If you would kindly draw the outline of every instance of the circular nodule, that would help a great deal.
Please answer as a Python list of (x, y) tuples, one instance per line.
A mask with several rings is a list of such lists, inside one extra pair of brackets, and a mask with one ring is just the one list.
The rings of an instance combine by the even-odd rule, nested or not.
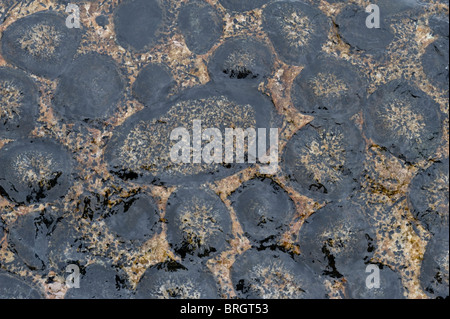
[(0, 151), (0, 161), (2, 164), (0, 167), (0, 193), (7, 198), (20, 204), (25, 203), (35, 203), (50, 202), (56, 200), (65, 196), (71, 185), (72, 177), (72, 161), (67, 151), (61, 146), (50, 140), (42, 139), (30, 139), (17, 141), (6, 145)]
[(449, 84), (449, 40), (445, 38), (440, 38), (432, 43), (427, 47), (425, 52), (422, 57), (422, 65), (424, 72), (431, 83), (440, 89), (444, 90), (448, 90)]
[(305, 259), (319, 274), (328, 275), (335, 278), (352, 275), (354, 268), (362, 265), (373, 255), (375, 233), (372, 229), (361, 211), (356, 207), (352, 205), (332, 204), (320, 209), (309, 218), (302, 227), (299, 234), (299, 240), (301, 252)]
[(344, 8), (336, 18), (336, 24), (338, 28), (338, 31), (343, 41), (351, 46), (351, 48), (357, 51), (364, 51), (370, 54), (380, 54), (384, 53), (389, 44), (393, 41), (394, 36), (390, 28), (389, 22), (384, 20), (380, 23), (380, 28), (370, 28), (366, 26), (366, 21), (368, 18), (365, 8), (358, 5), (349, 5)]
[(440, 233), (435, 234), (427, 246), (422, 263), (420, 277), (421, 285), (430, 298), (435, 298), (448, 299), (449, 295), (449, 230), (447, 226)]
[(366, 133), (372, 138), (374, 142), (383, 147), (386, 147), (391, 154), (408, 162), (413, 162), (428, 159), (434, 154), (440, 142), (441, 133), (440, 131), (441, 125), (439, 105), (426, 95), (425, 93), (401, 80), (395, 80), (382, 86), (369, 97), (364, 111), (365, 127)]
[(48, 230), (47, 226), (52, 221), (46, 220), (45, 216), (44, 216), (39, 213), (33, 213), (18, 217), (18, 219), (15, 223), (11, 225), (9, 229), (8, 244), (11, 249), (16, 252), (18, 256), (22, 259), (29, 268), (33, 270), (43, 270), (47, 264), (47, 259), (48, 237), (47, 239)]
[(0, 299), (44, 299), (43, 295), (37, 290), (30, 285), (18, 279), (13, 276), (6, 273), (2, 271), (0, 274)]
[(190, 2), (182, 7), (178, 19), (178, 26), (190, 51), (199, 55), (207, 53), (218, 40), (222, 34), (224, 25), (222, 18), (212, 6), (205, 2)]
[(123, 286), (122, 281), (124, 281), (116, 270), (111, 265), (93, 264), (80, 270), (79, 287), (70, 288), (65, 295), (65, 299), (128, 299), (131, 293)]
[(176, 252), (184, 258), (187, 254), (201, 257), (205, 257), (223, 251), (226, 247), (231, 236), (231, 219), (228, 211), (226, 207), (219, 197), (210, 190), (198, 188), (182, 188), (173, 193), (168, 201), (166, 214), (168, 241)]
[(400, 274), (397, 272), (386, 266), (375, 264), (361, 264), (358, 266), (353, 268), (353, 271), (346, 278), (346, 291), (349, 299), (405, 299), (403, 286)]
[(314, 121), (299, 131), (290, 141), (287, 146), (282, 163), (284, 170), (289, 176), (293, 186), (302, 194), (313, 198), (331, 200), (342, 198), (351, 193), (357, 186), (357, 179), (362, 170), (364, 143), (360, 133), (352, 123), (336, 123), (331, 120), (318, 122)]
[[(188, 90), (175, 100), (150, 108), (145, 109), (128, 118), (124, 124), (117, 129), (106, 147), (105, 159), (109, 164), (109, 169), (112, 174), (124, 180), (132, 180), (139, 183), (166, 185), (178, 185), (193, 182), (211, 181), (231, 175), (242, 169), (255, 165), (247, 160), (228, 160), (226, 164), (223, 156), (234, 151), (223, 147), (226, 140), (226, 129), (246, 130), (259, 128), (278, 127), (271, 124), (276, 118), (273, 105), (267, 97), (256, 91), (234, 88), (229, 90), (212, 85), (207, 85), (197, 89)], [(215, 128), (213, 133), (210, 128)], [(196, 153), (193, 152), (195, 146)]]
[(240, 256), (238, 256), (231, 269), (231, 278), (239, 298), (248, 299), (323, 299), (327, 296), (323, 285), (320, 281), (320, 277), (315, 275), (301, 260), (295, 260), (286, 254), (268, 250), (262, 251), (249, 250)]
[(243, 184), (230, 198), (234, 209), (246, 235), (261, 244), (268, 242), (272, 243), (288, 226), (295, 211), (293, 203), (286, 192), (278, 185), (274, 182), (268, 179), (255, 179)]
[(315, 57), (321, 51), (322, 46), (325, 42), (331, 25), (329, 19), (318, 9), (312, 7), (308, 4), (303, 2), (295, 2), (281, 1), (268, 5), (263, 12), (263, 30), (267, 32), (268, 36), (273, 44), (281, 60), (288, 64), (298, 65), (307, 63), (310, 59)]
[(295, 80), (292, 93), (294, 106), (302, 113), (328, 117), (332, 115), (337, 116), (343, 115), (350, 116), (358, 112), (362, 109), (362, 105), (366, 92), (365, 92), (367, 85), (356, 68), (348, 62), (329, 57), (325, 57), (321, 56), (312, 63), (307, 65)]
[(105, 221), (108, 228), (121, 239), (132, 241), (143, 242), (150, 239), (155, 233), (159, 219), (159, 212), (155, 202), (152, 198), (146, 195), (140, 195), (126, 200), (110, 210), (105, 218)]
[(1, 48), (3, 57), (9, 62), (23, 69), (39, 76), (51, 78), (55, 78), (64, 70), (76, 53), (81, 37), (80, 29), (72, 28), (74, 29), (67, 28), (65, 22), (65, 17), (55, 12), (49, 11), (45, 11), (36, 13), (18, 20), (9, 26), (3, 33), (1, 41)]
[(117, 42), (123, 47), (138, 52), (143, 52), (147, 50), (156, 43), (159, 37), (159, 33), (162, 27), (164, 14), (159, 0), (128, 0), (130, 1), (125, 1), (116, 9), (114, 17), (115, 30), (117, 37)]
[(216, 283), (211, 273), (196, 266), (191, 264), (187, 265), (182, 265), (175, 262), (161, 263), (151, 267), (144, 273), (137, 286), (135, 295), (137, 299), (220, 299)]
[(21, 71), (15, 69), (0, 67), (0, 135), (4, 138), (26, 138), (34, 127), (34, 122), (37, 118), (39, 105), (38, 98), (38, 89), (31, 78)]
[(448, 159), (434, 164), (427, 169), (419, 173), (413, 180), (410, 186), (409, 199), (414, 216), (423, 223), (427, 229), (434, 233), (443, 228), (449, 228), (449, 160)]
[(239, 12), (243, 12), (253, 10), (258, 8), (269, 2), (271, 0), (219, 0), (219, 3), (225, 8), (232, 11)]
[(133, 96), (141, 103), (148, 107), (157, 105), (166, 99), (175, 86), (175, 82), (169, 68), (161, 64), (149, 64), (140, 71), (133, 85), (132, 90)]
[(79, 120), (104, 118), (109, 116), (114, 106), (122, 95), (125, 85), (123, 80), (113, 59), (108, 56), (95, 53), (90, 53), (77, 58), (61, 76), (54, 98), (53, 103), (54, 108), (63, 118)]
[(263, 43), (256, 39), (248, 37), (238, 37), (229, 39), (216, 50), (209, 63), (210, 75), (215, 82), (232, 83), (238, 85), (250, 84), (256, 86), (263, 81), (272, 73), (273, 63), (273, 57), (267, 46)]

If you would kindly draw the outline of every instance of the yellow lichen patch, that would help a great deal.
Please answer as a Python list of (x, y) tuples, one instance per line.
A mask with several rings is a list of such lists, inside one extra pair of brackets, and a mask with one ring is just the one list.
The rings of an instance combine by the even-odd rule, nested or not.
[(60, 43), (61, 39), (61, 34), (56, 30), (54, 26), (39, 24), (32, 27), (18, 40), (20, 45), (22, 49), (27, 51), (30, 54), (37, 57), (48, 59), (52, 57)]
[(311, 82), (312, 88), (316, 96), (323, 97), (340, 96), (344, 92), (348, 90), (347, 85), (334, 74), (329, 74), (319, 73)]
[(21, 115), (21, 102), (23, 98), (21, 92), (9, 81), (0, 81), (0, 119), (4, 120), (4, 119), (8, 120), (13, 119), (17, 116), (20, 117)]

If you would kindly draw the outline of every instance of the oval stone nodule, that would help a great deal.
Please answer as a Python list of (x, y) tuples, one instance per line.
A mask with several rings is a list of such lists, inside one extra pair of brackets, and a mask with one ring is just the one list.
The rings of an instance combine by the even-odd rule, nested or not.
[(222, 34), (224, 25), (222, 18), (219, 14), (209, 3), (194, 1), (184, 5), (181, 9), (178, 19), (178, 26), (183, 36), (188, 47), (193, 53), (201, 55), (207, 53), (218, 40)]
[(283, 158), (282, 168), (289, 175), (292, 186), (304, 195), (323, 200), (333, 200), (343, 198), (352, 192), (357, 186), (357, 180), (361, 174), (364, 155), (364, 142), (359, 131), (352, 123), (345, 121), (341, 123), (332, 119), (324, 119), (313, 121), (294, 135), (287, 145)]
[(304, 68), (294, 81), (292, 93), (292, 97), (294, 105), (301, 113), (324, 117), (349, 117), (362, 110), (363, 104), (365, 100), (367, 82), (358, 69), (348, 62), (324, 55), (320, 55), (308, 64)]
[[(376, 264), (361, 264), (353, 267), (353, 271), (346, 276), (346, 283), (345, 288), (349, 298), (352, 299), (405, 299), (404, 294), (405, 290), (402, 283), (401, 275), (396, 271), (387, 266)], [(378, 276), (379, 283), (376, 283), (376, 279), (371, 280), (370, 276)]]
[(174, 80), (169, 68), (165, 65), (161, 64), (155, 64), (151, 63), (143, 68), (139, 73), (132, 87), (132, 94), (138, 101), (148, 107), (155, 107), (168, 98), (169, 95), (174, 88), (176, 83)]
[(272, 73), (274, 58), (266, 45), (258, 39), (250, 37), (237, 37), (229, 39), (215, 51), (209, 63), (209, 72), (214, 82), (226, 84), (232, 84), (240, 86), (245, 85), (249, 85), (256, 86), (267, 78)]
[(111, 115), (114, 107), (124, 91), (125, 87), (125, 83), (113, 59), (109, 56), (96, 53), (88, 53), (77, 58), (70, 66), (60, 77), (53, 101), (53, 105), (55, 109), (63, 118), (68, 120), (103, 119)]
[(26, 140), (20, 140), (6, 145), (0, 151), (0, 161), (2, 164), (0, 167), (0, 193), (7, 198), (20, 204), (25, 204), (49, 202), (56, 200), (65, 196), (72, 183), (72, 173), (73, 165), (71, 157), (65, 148), (50, 140), (46, 139), (30, 139)]
[(210, 272), (196, 265), (189, 263), (184, 265), (174, 262), (165, 262), (153, 266), (147, 269), (137, 285), (135, 296), (138, 299), (216, 299), (220, 298), (218, 291), (217, 285), (214, 278)]
[(10, 25), (3, 33), (1, 40), (1, 48), (3, 57), (9, 62), (23, 69), (39, 76), (51, 78), (55, 78), (64, 71), (66, 67), (75, 55), (81, 39), (81, 30), (76, 28), (70, 29), (66, 27), (64, 16), (56, 12), (50, 11), (42, 11), (19, 19)]
[(352, 275), (354, 269), (363, 265), (373, 255), (373, 251), (375, 236), (375, 232), (370, 225), (360, 209), (355, 205), (347, 204), (331, 203), (320, 209), (309, 218), (302, 227), (299, 234), (299, 241), (301, 252), (307, 262), (318, 273), (322, 275), (327, 275), (336, 278)]
[(449, 39), (443, 37), (438, 39), (427, 47), (425, 52), (422, 57), (422, 65), (424, 72), (431, 83), (439, 89), (448, 91), (449, 83)]
[(130, 297), (130, 293), (127, 288), (121, 283), (124, 281), (119, 272), (110, 264), (106, 263), (106, 265), (100, 263), (96, 263), (88, 266), (80, 271), (80, 285), (78, 288), (74, 287), (69, 289), (65, 295), (65, 299), (126, 299)]
[(369, 97), (364, 109), (364, 127), (368, 136), (372, 138), (374, 142), (381, 146), (386, 148), (393, 155), (408, 162), (414, 163), (421, 160), (426, 160), (433, 156), (441, 139), (441, 117), (439, 105), (426, 95), (426, 93), (410, 85), (402, 80), (394, 80), (380, 87)]
[(393, 40), (394, 36), (390, 28), (390, 24), (387, 19), (383, 19), (380, 24), (380, 28), (369, 28), (366, 26), (366, 22), (368, 15), (364, 7), (354, 4), (344, 7), (335, 20), (335, 22), (338, 28), (339, 35), (345, 43), (349, 44), (352, 49), (356, 51), (365, 51), (366, 53), (378, 55), (383, 54), (388, 46)]
[(114, 21), (117, 43), (126, 49), (138, 52), (143, 52), (149, 49), (155, 44), (159, 37), (159, 33), (163, 25), (164, 13), (159, 0), (128, 0), (121, 3), (117, 8), (114, 14)]
[(105, 218), (105, 222), (108, 228), (121, 239), (141, 243), (151, 238), (156, 232), (159, 219), (159, 211), (152, 197), (144, 194), (141, 194), (127, 199), (109, 210)]
[(193, 188), (182, 188), (173, 193), (169, 199), (165, 218), (168, 226), (168, 240), (175, 251), (184, 258), (187, 254), (201, 257), (205, 257), (222, 252), (228, 244), (228, 241), (231, 237), (231, 218), (226, 207), (219, 197), (210, 190), (195, 187)]
[(295, 211), (293, 203), (286, 192), (278, 185), (270, 179), (260, 179), (258, 178), (245, 183), (234, 193), (230, 197), (234, 209), (245, 233), (250, 238), (260, 244), (272, 244), (288, 226)]
[(322, 299), (326, 298), (326, 290), (320, 279), (319, 275), (314, 274), (301, 258), (294, 259), (286, 253), (268, 250), (260, 251), (250, 250), (237, 257), (231, 269), (231, 279), (239, 297), (245, 299)]
[[(268, 128), (274, 127), (271, 121), (276, 117), (272, 102), (258, 91), (207, 85), (203, 87), (189, 90), (171, 101), (145, 109), (128, 118), (126, 122), (114, 132), (113, 136), (106, 146), (105, 159), (109, 164), (109, 171), (116, 176), (125, 180), (132, 180), (139, 183), (165, 184), (176, 185), (193, 182), (208, 181), (231, 175), (244, 168), (254, 165), (244, 158), (244, 163), (235, 160), (225, 162), (225, 156), (227, 152), (236, 151), (225, 147), (227, 129), (241, 129), (245, 131), (249, 129), (266, 128), (266, 136), (269, 136)], [(210, 136), (206, 134), (209, 129), (215, 129), (215, 133), (218, 138), (212, 141)], [(181, 160), (179, 154), (181, 149), (186, 158)], [(179, 143), (184, 141), (190, 140), (181, 147)], [(197, 120), (201, 123), (198, 127), (194, 125)], [(211, 154), (217, 157), (210, 161)], [(182, 130), (182, 136), (176, 135)], [(209, 147), (210, 153), (206, 153)], [(219, 157), (221, 151), (223, 156)]]
[(287, 64), (298, 65), (306, 64), (320, 52), (327, 38), (328, 33), (331, 27), (331, 20), (326, 17), (320, 10), (303, 1), (279, 1), (268, 5), (263, 11), (263, 29), (268, 35), (273, 45), (281, 60)]
[(5, 138), (26, 138), (33, 129), (39, 112), (38, 89), (32, 79), (22, 71), (5, 67), (0, 67), (0, 137)]

